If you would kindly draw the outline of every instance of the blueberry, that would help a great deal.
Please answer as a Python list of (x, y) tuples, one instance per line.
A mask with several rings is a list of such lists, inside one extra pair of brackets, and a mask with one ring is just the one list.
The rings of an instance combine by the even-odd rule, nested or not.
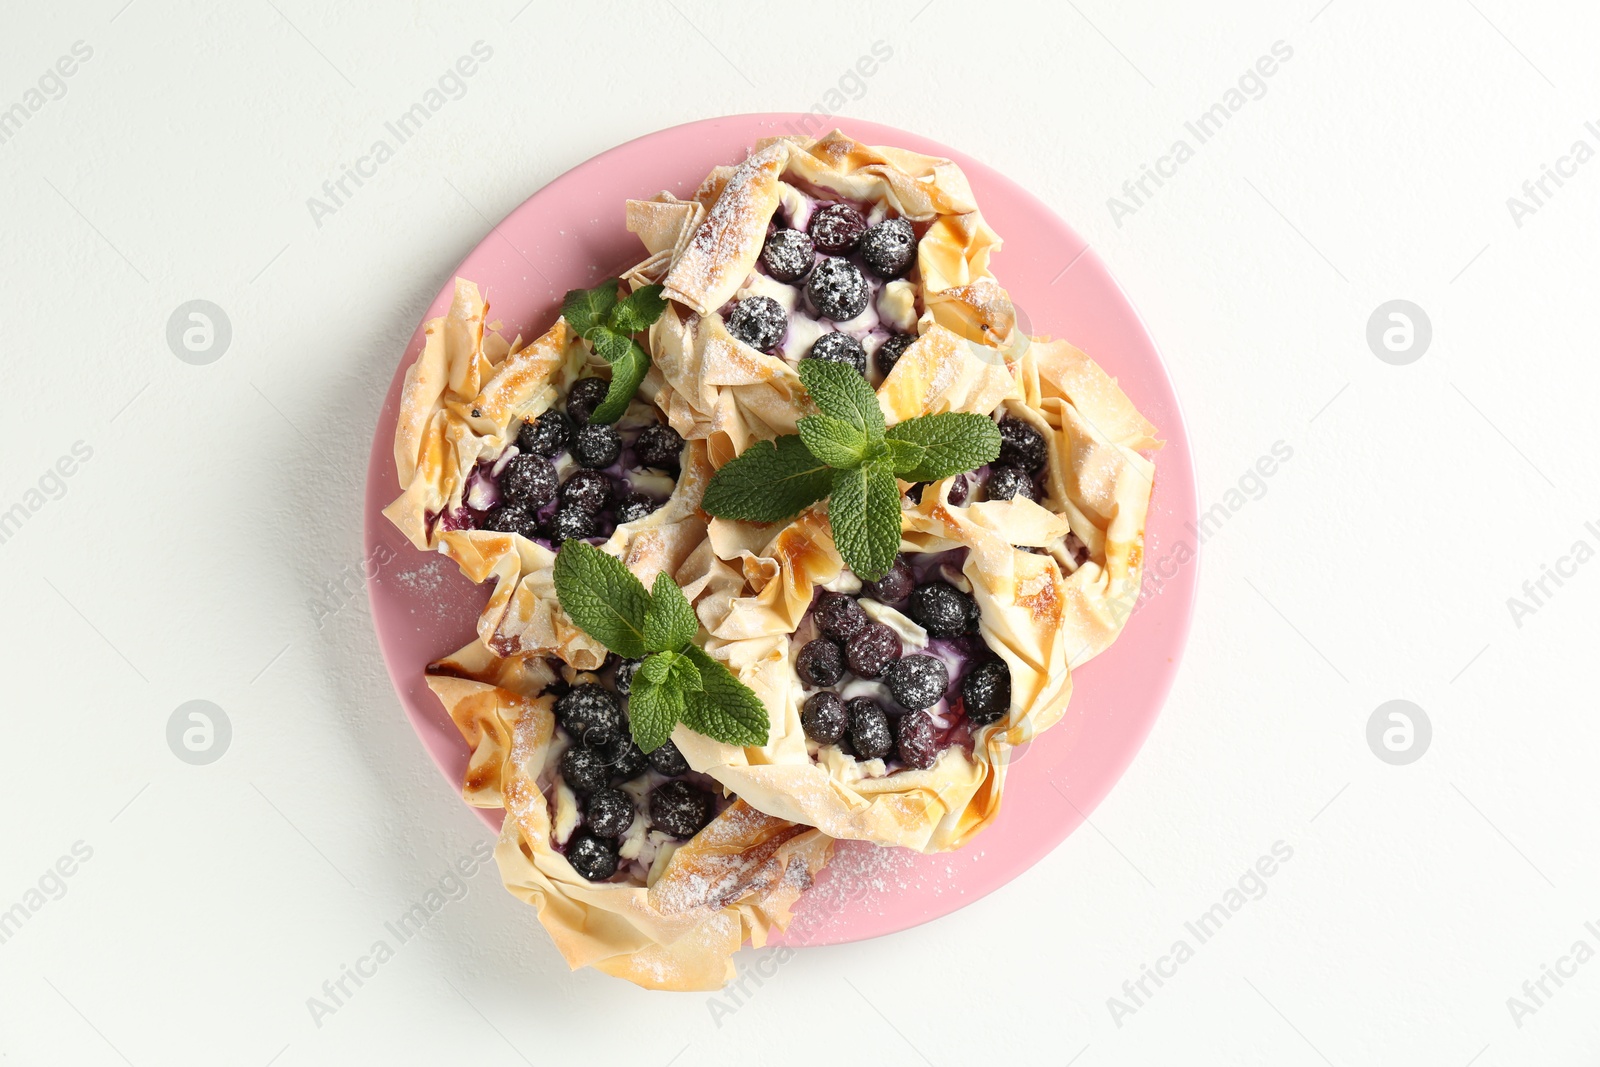
[(821, 744), (835, 743), (842, 737), (848, 725), (849, 719), (844, 702), (834, 693), (825, 691), (816, 693), (807, 698), (801, 710), (801, 721), (804, 732), (807, 737)]
[(518, 435), (518, 447), (524, 451), (554, 458), (566, 448), (572, 432), (572, 422), (563, 412), (552, 409), (543, 413), (534, 421), (525, 421)]
[(599, 530), (599, 519), (592, 513), (578, 508), (564, 507), (559, 509), (550, 516), (546, 529), (546, 533), (549, 539), (558, 545), (566, 540), (575, 539), (585, 539), (598, 536)]
[(591, 833), (602, 837), (617, 838), (625, 834), (631, 825), (635, 812), (633, 802), (625, 792), (614, 788), (605, 788), (590, 794), (584, 803), (585, 820)]
[(618, 864), (617, 843), (610, 838), (597, 836), (586, 831), (578, 831), (568, 842), (566, 848), (566, 859), (581, 876), (590, 881), (602, 881), (611, 877), (616, 871)]
[(946, 498), (951, 506), (960, 506), (965, 505), (971, 494), (972, 483), (967, 474), (960, 474), (954, 477)]
[(911, 223), (902, 217), (883, 221), (867, 230), (861, 237), (859, 248), (863, 260), (869, 269), (882, 278), (889, 279), (898, 277), (906, 271), (917, 258), (917, 240)]
[(818, 599), (814, 609), (814, 618), (822, 633), (840, 642), (846, 641), (861, 631), (868, 622), (867, 616), (855, 598), (843, 593), (825, 591)]
[(788, 316), (782, 305), (772, 298), (764, 296), (750, 296), (738, 302), (726, 321), (728, 332), (737, 339), (758, 350), (767, 351), (776, 347), (782, 339), (787, 328)]
[(673, 741), (668, 740), (645, 756), (652, 767), (659, 773), (669, 777), (673, 777), (687, 773), (690, 767)]
[(818, 638), (808, 642), (801, 648), (796, 660), (796, 670), (803, 684), (812, 688), (824, 688), (839, 682), (844, 670), (844, 657), (838, 644), (827, 638)]
[(909, 613), (931, 636), (942, 637), (959, 636), (967, 631), (970, 618), (975, 614), (975, 600), (945, 582), (933, 582), (919, 587), (911, 593)]
[(613, 494), (612, 478), (600, 471), (581, 469), (573, 472), (561, 486), (559, 491), (561, 507), (572, 508), (593, 514), (601, 511), (610, 504)]
[(681, 454), (685, 443), (681, 435), (671, 427), (663, 424), (655, 424), (643, 430), (634, 445), (635, 456), (642, 466), (666, 470), (676, 470), (680, 465)]
[(873, 699), (863, 697), (850, 700), (845, 706), (849, 719), (849, 736), (852, 747), (858, 759), (867, 760), (885, 757), (894, 749), (893, 737), (886, 714)]
[(592, 683), (584, 683), (571, 688), (555, 702), (554, 710), (560, 724), (573, 738), (576, 743), (591, 747), (607, 745), (615, 738), (627, 734), (627, 724), (618, 700), (610, 691)]
[(609, 767), (613, 781), (620, 782), (632, 780), (644, 772), (648, 764), (646, 757), (629, 734), (625, 732), (615, 738), (603, 748), (602, 753)]
[(797, 281), (810, 271), (814, 261), (815, 248), (811, 238), (801, 231), (790, 229), (779, 229), (768, 237), (760, 259), (773, 279), (788, 283)]
[(553, 498), (558, 480), (554, 467), (548, 459), (534, 454), (519, 454), (508, 462), (500, 477), (500, 489), (510, 500), (535, 510)]
[(867, 358), (864, 348), (858, 340), (845, 333), (833, 331), (821, 335), (813, 344), (808, 354), (810, 358), (849, 365), (865, 377), (867, 369)]
[(885, 680), (895, 701), (908, 710), (921, 710), (935, 705), (943, 698), (949, 682), (947, 667), (941, 659), (923, 654), (913, 654), (902, 658), (891, 665), (886, 672)]
[(711, 794), (684, 781), (670, 781), (653, 790), (649, 797), (649, 813), (652, 826), (680, 838), (691, 838), (711, 820), (713, 813), (713, 799)]
[(1044, 437), (1035, 427), (1020, 419), (1008, 417), (999, 422), (998, 427), (1002, 442), (998, 460), (1000, 464), (1019, 467), (1030, 473), (1036, 473), (1044, 467), (1048, 457), (1047, 447)]
[(628, 493), (617, 504), (616, 515), (618, 523), (625, 523), (637, 521), (646, 517), (653, 513), (658, 507), (657, 503), (649, 497), (641, 493)]
[(578, 380), (570, 389), (566, 399), (566, 410), (571, 422), (579, 426), (586, 425), (594, 409), (598, 407), (604, 399), (609, 389), (610, 381), (596, 377), (589, 377)]
[(846, 650), (847, 661), (851, 672), (860, 678), (869, 679), (878, 678), (902, 653), (902, 644), (900, 638), (891, 628), (882, 623), (872, 622), (862, 629), (848, 644)]
[(896, 333), (883, 342), (874, 353), (874, 363), (881, 375), (886, 376), (891, 372), (903, 354), (917, 339), (916, 335)]
[(606, 787), (609, 782), (609, 770), (603, 756), (596, 750), (575, 745), (562, 755), (558, 767), (560, 776), (575, 793), (585, 795)]
[(616, 692), (625, 697), (630, 694), (633, 679), (642, 663), (642, 659), (621, 659), (617, 665), (613, 684)]
[(836, 321), (847, 321), (861, 314), (867, 306), (870, 294), (869, 287), (860, 269), (847, 260), (839, 258), (826, 258), (816, 267), (807, 283), (807, 292), (812, 303), (822, 317)]
[(896, 725), (896, 738), (898, 754), (905, 763), (919, 769), (928, 769), (937, 761), (938, 746), (931, 717), (924, 711), (910, 711), (901, 716)]
[(1009, 710), (1011, 699), (1011, 680), (1008, 665), (1000, 660), (988, 660), (973, 667), (961, 683), (962, 702), (969, 722), (974, 725), (984, 725), (1000, 720)]
[(896, 561), (884, 577), (874, 582), (863, 583), (861, 595), (885, 604), (898, 604), (906, 600), (914, 589), (914, 579), (910, 568), (903, 557), (897, 557)]
[(810, 218), (808, 228), (809, 235), (819, 250), (832, 255), (844, 255), (854, 250), (867, 229), (865, 217), (849, 204), (831, 203), (817, 209)]
[(496, 532), (507, 533), (519, 533), (531, 539), (540, 535), (539, 519), (536, 512), (519, 503), (512, 502), (492, 509), (484, 518), (482, 528)]
[(1031, 477), (1019, 467), (1000, 465), (991, 468), (986, 483), (988, 498), (992, 500), (1011, 500), (1019, 497), (1029, 500), (1037, 500), (1037, 494)]
[(621, 453), (621, 439), (615, 426), (607, 424), (585, 425), (577, 430), (572, 441), (571, 449), (574, 460), (582, 467), (596, 469), (609, 467), (616, 463)]

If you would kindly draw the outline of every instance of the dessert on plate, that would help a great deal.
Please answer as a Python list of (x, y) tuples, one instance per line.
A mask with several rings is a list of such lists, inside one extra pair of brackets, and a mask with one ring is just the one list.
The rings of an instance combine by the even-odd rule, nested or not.
[(734, 976), (731, 954), (747, 941), (762, 945), (770, 929), (787, 923), (790, 907), (828, 858), (833, 842), (818, 831), (760, 813), (691, 771), (670, 741), (645, 755), (627, 734), (628, 671), (614, 667), (598, 674), (576, 670), (548, 658), (496, 656), (478, 642), (430, 666), (426, 679), (473, 750), (462, 792), (470, 804), (507, 811), (495, 855), (504, 883), (513, 894), (533, 905), (569, 966), (589, 966), (651, 988), (686, 990), (719, 988)]
[(475, 284), (458, 279), (447, 314), (425, 324), (423, 349), (405, 377), (394, 451), (403, 494), (383, 512), (418, 547), (448, 555), (473, 582), (495, 581), (494, 592), (479, 621), (479, 638), (499, 656), (549, 652), (580, 668), (597, 668), (605, 652), (561, 615), (548, 580), (556, 548), (567, 539), (603, 539), (609, 551), (636, 562), (644, 572), (678, 564), (704, 536), (704, 524), (696, 511), (697, 485), (709, 475), (702, 446), (689, 447), (644, 399), (630, 394), (608, 400), (613, 371), (563, 316), (531, 344), (505, 337), (487, 323), (488, 305)]
[[(1071, 693), (1071, 672), (1114, 641), (1137, 597), (1153, 464), (1139, 452), (1159, 446), (1153, 429), (1101, 367), (1067, 343), (1028, 336), (988, 264), (1001, 238), (984, 222), (961, 170), (948, 160), (862, 145), (837, 132), (816, 141), (782, 137), (760, 144), (740, 166), (715, 168), (690, 202), (667, 195), (628, 204), (628, 222), (650, 253), (626, 277), (661, 284), (671, 304), (650, 330), (657, 404), (684, 437), (705, 441), (718, 472), (701, 507), (711, 515), (706, 539), (677, 575), (696, 600), (713, 655), (725, 660), (766, 701), (774, 728), (768, 744), (755, 751), (690, 733), (679, 739), (690, 762), (765, 811), (819, 827), (832, 836), (939, 851), (964, 844), (998, 813), (1008, 752), (1061, 719)], [(879, 554), (867, 573), (848, 565), (833, 539), (842, 500), (763, 510), (761, 501), (712, 502), (718, 485), (757, 442), (776, 438), (780, 454), (829, 446), (807, 437), (805, 423), (851, 413), (827, 409), (802, 380), (815, 360), (849, 367), (867, 396), (862, 432), (891, 439), (927, 417), (966, 413), (992, 420), (998, 447), (970, 468), (925, 482), (925, 472), (896, 468), (892, 494), (899, 521), (897, 553)], [(777, 494), (783, 462), (766, 459), (746, 495)], [(788, 474), (804, 477), (809, 455)]]
[(657, 988), (713, 988), (731, 976), (731, 952), (780, 928), (839, 838), (934, 852), (964, 846), (998, 814), (1010, 755), (1066, 714), (1075, 671), (1118, 637), (1139, 592), (1156, 433), (1109, 374), (1070, 343), (1033, 336), (989, 266), (1001, 238), (986, 224), (964, 175), (951, 160), (858, 143), (840, 133), (762, 140), (739, 165), (716, 167), (689, 200), (664, 193), (625, 204), (624, 218), (646, 255), (619, 279), (568, 294), (552, 327), (529, 344), (501, 333), (476, 285), (459, 278), (447, 314), (426, 324), (423, 349), (406, 375), (394, 449), (403, 494), (384, 512), (417, 546), (449, 555), (472, 581), (494, 583), (473, 644), (431, 665), (426, 679), (473, 750), (463, 790), (470, 803), (507, 809), (497, 856), (506, 887), (534, 906), (566, 959)]

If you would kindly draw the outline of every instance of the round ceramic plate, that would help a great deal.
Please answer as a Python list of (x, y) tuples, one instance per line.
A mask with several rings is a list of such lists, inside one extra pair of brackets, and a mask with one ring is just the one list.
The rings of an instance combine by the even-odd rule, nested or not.
[[(1048, 853), (1085, 820), (1124, 772), (1153, 725), (1175, 676), (1188, 628), (1196, 581), (1195, 543), (1187, 532), (1197, 512), (1191, 455), (1179, 406), (1153, 342), (1123, 293), (1085, 241), (1031, 194), (981, 162), (920, 136), (866, 121), (835, 120), (863, 143), (891, 145), (952, 159), (963, 167), (987, 221), (1006, 241), (991, 265), (1035, 336), (1065, 337), (1112, 373), (1167, 443), (1155, 456), (1157, 476), (1147, 524), (1145, 594), (1115, 646), (1074, 674), (1074, 693), (1064, 720), (1014, 757), (998, 821), (963, 851), (933, 855), (841, 842), (834, 861), (800, 902), (785, 942), (792, 945), (836, 944), (899, 931), (954, 911), (1011, 881)], [(619, 146), (570, 170), (531, 196), (488, 234), (444, 282), (425, 319), (444, 314), (456, 275), (478, 282), (506, 333), (535, 338), (553, 323), (565, 290), (593, 285), (642, 259), (642, 248), (623, 226), (624, 201), (668, 190), (687, 199), (714, 165), (737, 163), (759, 138), (803, 131), (804, 115), (766, 114), (711, 119), (663, 130)], [(399, 494), (392, 445), (402, 378), (423, 344), (420, 323), (398, 364), (375, 431), (366, 488), (365, 529), (372, 615), (388, 671), (412, 725), (453, 791), (462, 780), (469, 750), (422, 678), (426, 664), (469, 643), (489, 589), (470, 585), (447, 558), (411, 548), (380, 513)], [(501, 811), (481, 812), (497, 828)]]

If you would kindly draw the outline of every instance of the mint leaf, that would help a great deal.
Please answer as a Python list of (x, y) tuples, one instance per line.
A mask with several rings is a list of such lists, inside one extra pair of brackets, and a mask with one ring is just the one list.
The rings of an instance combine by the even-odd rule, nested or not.
[(607, 321), (611, 328), (625, 334), (634, 334), (648, 329), (665, 311), (668, 302), (661, 296), (664, 287), (658, 283), (640, 288), (618, 303), (611, 310)]
[(618, 300), (618, 283), (616, 279), (608, 279), (599, 286), (588, 290), (573, 290), (566, 293), (562, 307), (562, 316), (581, 337), (596, 326), (604, 324)]
[(644, 619), (643, 638), (646, 649), (654, 653), (675, 653), (693, 641), (698, 631), (699, 624), (696, 614), (680, 588), (666, 572), (662, 571), (657, 575), (652, 589), (650, 603)]
[(863, 377), (849, 365), (814, 359), (803, 359), (798, 366), (799, 376), (819, 410), (825, 414), (843, 420), (875, 441), (884, 435), (885, 420), (875, 393)]
[(787, 435), (772, 441), (758, 441), (717, 471), (707, 486), (701, 505), (706, 512), (715, 516), (743, 521), (774, 522), (789, 518), (828, 494), (832, 475), (831, 468), (812, 455), (798, 436)]
[(817, 459), (835, 468), (847, 468), (858, 466), (863, 460), (870, 441), (866, 432), (839, 418), (824, 414), (802, 417), (798, 423), (799, 435), (806, 447)]
[(644, 586), (620, 560), (582, 541), (568, 540), (559, 549), (553, 569), (553, 580), (561, 607), (581, 630), (613, 652), (625, 658), (640, 658), (646, 653), (643, 633), (650, 601)]
[(629, 699), (629, 720), (632, 737), (641, 750), (647, 753), (657, 749), (668, 740), (676, 723), (682, 719), (685, 708), (685, 700), (682, 691), (669, 685), (660, 685), (645, 678), (645, 670), (656, 657), (646, 660), (633, 684)]
[[(608, 424), (617, 421), (626, 411), (651, 365), (649, 356), (637, 342), (624, 338), (627, 346), (626, 353), (620, 358), (612, 361), (612, 378), (605, 398), (591, 413), (589, 421), (595, 424)], [(621, 336), (607, 331), (613, 337)]]
[(636, 343), (625, 334), (617, 332), (604, 325), (598, 325), (591, 328), (583, 334), (585, 340), (589, 341), (595, 352), (609, 363), (614, 365), (628, 357), (630, 353), (630, 348)]
[(684, 722), (692, 729), (724, 743), (745, 746), (761, 746), (766, 744), (769, 736), (769, 715), (759, 697), (724, 666), (699, 647), (689, 646), (684, 655), (699, 669), (703, 690), (685, 694)]
[(886, 449), (886, 456), (893, 470), (899, 472), (911, 470), (921, 461), (927, 450), (923, 446), (907, 441), (898, 440), (887, 436), (883, 443)]
[(647, 657), (640, 666), (638, 674), (654, 685), (667, 685), (685, 692), (701, 690), (702, 686), (697, 667), (685, 654), (672, 651), (654, 653)]
[[(892, 446), (895, 471), (910, 481), (933, 481), (971, 470), (993, 461), (999, 455), (1001, 440), (997, 425), (989, 418), (981, 414), (952, 412), (917, 417), (898, 424), (887, 431), (885, 440), (902, 443)], [(913, 460), (911, 450), (903, 448), (905, 444), (916, 446), (922, 451)]]
[(829, 506), (829, 520), (836, 547), (844, 561), (858, 577), (866, 581), (875, 581), (883, 577), (894, 564), (900, 545), (901, 516), (899, 488), (892, 470), (886, 461), (871, 461), (856, 469), (835, 471)]

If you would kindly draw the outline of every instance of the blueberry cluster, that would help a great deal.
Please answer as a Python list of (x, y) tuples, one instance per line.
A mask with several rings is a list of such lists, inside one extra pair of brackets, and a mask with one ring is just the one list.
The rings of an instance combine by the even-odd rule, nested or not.
[(612, 689), (592, 681), (570, 687), (555, 701), (554, 710), (558, 725), (569, 744), (556, 766), (560, 778), (581, 799), (583, 826), (567, 841), (565, 856), (579, 874), (590, 881), (605, 881), (618, 870), (620, 841), (638, 816), (631, 794), (619, 787), (651, 770), (669, 779), (651, 791), (645, 804), (650, 827), (682, 839), (693, 837), (715, 816), (714, 795), (680, 778), (690, 770), (686, 761), (671, 740), (646, 755), (632, 740), (626, 711), (618, 693), (626, 695), (638, 663), (624, 660), (616, 663)]
[[(659, 505), (644, 493), (628, 492), (604, 471), (620, 461), (625, 445), (615, 425), (590, 423), (591, 414), (603, 400), (610, 385), (604, 378), (592, 377), (577, 380), (567, 394), (564, 412), (553, 408), (522, 424), (517, 437), (518, 454), (507, 463), (499, 478), (500, 503), (485, 515), (480, 525), (485, 529), (560, 542), (569, 538), (585, 538), (607, 535), (615, 524), (636, 521), (650, 514)], [(684, 441), (671, 427), (659, 423), (643, 430), (632, 447), (638, 465), (673, 472), (679, 468)], [(578, 468), (560, 482), (554, 460), (569, 452)], [(615, 522), (606, 521), (610, 512)]]
[[(951, 681), (945, 660), (928, 654), (905, 654), (899, 636), (887, 625), (872, 621), (856, 596), (824, 591), (812, 607), (812, 618), (821, 635), (803, 644), (796, 657), (796, 671), (803, 685), (814, 690), (801, 707), (801, 724), (807, 737), (819, 743), (843, 745), (859, 759), (897, 759), (909, 766), (924, 770), (934, 764), (941, 745), (929, 710), (946, 697)], [(977, 633), (979, 612), (975, 599), (943, 581), (918, 584), (907, 562), (901, 557), (883, 578), (862, 585), (861, 597), (901, 607), (933, 637), (956, 638)], [(960, 688), (962, 706), (973, 726), (996, 722), (1010, 706), (1010, 678), (1004, 662), (987, 659), (969, 670)], [(870, 696), (845, 700), (832, 689), (848, 676), (883, 680), (896, 707), (888, 710)]]
[[(916, 259), (918, 239), (911, 221), (901, 218), (887, 219), (870, 226), (860, 210), (847, 202), (821, 204), (810, 216), (806, 231), (778, 226), (769, 233), (759, 259), (765, 272), (778, 281), (803, 286), (810, 309), (820, 318), (843, 323), (864, 313), (872, 295), (866, 272), (888, 281), (910, 271)], [(787, 314), (772, 298), (755, 296), (739, 301), (727, 315), (728, 328), (735, 337), (762, 351), (773, 351), (787, 330)], [(823, 334), (808, 354), (812, 357), (850, 364), (866, 375), (868, 357), (859, 341), (841, 333)], [(915, 337), (896, 334), (880, 347), (874, 358), (880, 372), (886, 375)]]
[[(1013, 417), (1005, 417), (998, 424), (1002, 443), (1000, 453), (995, 463), (990, 466), (983, 486), (988, 500), (1024, 499), (1038, 501), (1042, 495), (1040, 487), (1048, 462), (1048, 448), (1044, 436), (1031, 424)], [(949, 497), (950, 503), (958, 506), (967, 502), (968, 488), (963, 484), (959, 500), (953, 487)]]

